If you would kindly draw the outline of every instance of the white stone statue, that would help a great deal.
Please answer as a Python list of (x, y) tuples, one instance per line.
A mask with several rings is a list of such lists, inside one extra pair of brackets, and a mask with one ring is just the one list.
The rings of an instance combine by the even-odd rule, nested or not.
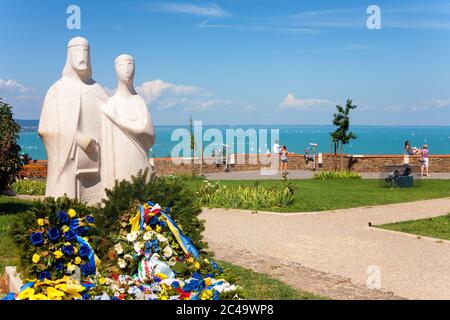
[(113, 188), (115, 180), (129, 180), (132, 175), (136, 175), (139, 170), (151, 169), (148, 156), (149, 151), (154, 141), (154, 130), (150, 114), (144, 101), (136, 92), (133, 85), (135, 70), (135, 62), (132, 56), (123, 54), (116, 58), (115, 63), (115, 68), (118, 80), (118, 87), (116, 92), (101, 109), (103, 113), (103, 137), (102, 152), (103, 162), (102, 177), (104, 177), (104, 184), (106, 188)]
[(89, 45), (87, 40), (81, 37), (77, 37), (69, 40), (67, 58), (62, 77), (49, 90), (46, 95), (41, 114), (38, 132), (45, 146), (48, 160), (48, 167), (46, 191), (46, 196), (60, 197), (64, 194), (88, 203), (98, 203), (104, 196), (104, 188), (101, 177), (101, 153), (100, 149), (102, 137), (102, 114), (100, 107), (108, 101), (108, 96), (102, 87), (92, 79)]

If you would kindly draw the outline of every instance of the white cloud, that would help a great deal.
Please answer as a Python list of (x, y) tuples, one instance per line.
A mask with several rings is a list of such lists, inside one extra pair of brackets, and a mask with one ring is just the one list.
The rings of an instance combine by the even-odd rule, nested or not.
[(424, 103), (424, 106), (427, 106), (434, 109), (442, 109), (450, 107), (450, 99), (432, 99)]
[(200, 111), (215, 110), (222, 107), (230, 106), (232, 103), (230, 100), (214, 97), (212, 93), (200, 87), (195, 86), (175, 84), (158, 79), (150, 81), (146, 81), (136, 88), (136, 90), (150, 107), (156, 107), (158, 110), (179, 109), (186, 111)]
[(10, 79), (8, 80), (4, 80), (0, 78), (0, 89), (3, 93), (4, 91), (11, 92), (15, 92), (24, 93), (29, 91), (29, 89), (25, 86), (18, 82), (18, 81)]
[(222, 17), (229, 15), (226, 11), (216, 4), (206, 6), (202, 6), (191, 4), (167, 3), (159, 4), (151, 8), (155, 11), (168, 12), (189, 14), (193, 15), (213, 17), (217, 18)]
[(334, 104), (332, 101), (325, 99), (310, 98), (308, 99), (297, 99), (292, 93), (288, 93), (283, 102), (279, 104), (279, 109), (298, 109), (306, 111), (328, 108), (334, 106)]

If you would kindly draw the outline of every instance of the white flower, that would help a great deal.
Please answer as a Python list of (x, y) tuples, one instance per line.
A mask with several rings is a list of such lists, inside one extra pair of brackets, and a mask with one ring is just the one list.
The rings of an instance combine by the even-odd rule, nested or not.
[(114, 246), (115, 250), (119, 255), (123, 253), (123, 248), (121, 244), (119, 244), (121, 243), (117, 244)]
[(173, 252), (172, 248), (170, 246), (166, 246), (163, 251), (163, 252), (165, 258), (170, 258), (172, 256)]
[(127, 239), (129, 242), (133, 242), (137, 239), (138, 235), (136, 232), (132, 232), (128, 234), (127, 235)]
[(152, 258), (150, 259), (159, 260), (160, 256), (158, 253), (154, 253), (151, 257)]
[(157, 237), (158, 241), (163, 242), (168, 242), (168, 239), (161, 234), (157, 234)]
[(138, 241), (134, 244), (134, 249), (137, 253), (141, 252), (142, 249), (144, 245), (142, 242)]
[(149, 240), (154, 236), (155, 232), (153, 231), (149, 231), (145, 233), (143, 237), (144, 240), (147, 241)]
[(169, 266), (174, 266), (177, 262), (176, 258), (174, 257), (172, 257), (168, 262)]
[(125, 268), (127, 265), (127, 263), (121, 258), (118, 259), (118, 264), (120, 268)]
[(124, 259), (128, 261), (132, 261), (133, 258), (132, 257), (130, 254), (125, 254), (124, 257)]

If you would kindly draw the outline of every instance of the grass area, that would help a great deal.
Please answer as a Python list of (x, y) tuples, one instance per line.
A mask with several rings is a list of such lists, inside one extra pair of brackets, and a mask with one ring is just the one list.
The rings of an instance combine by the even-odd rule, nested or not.
[(13, 215), (2, 215), (0, 218), (0, 277), (4, 272), (5, 267), (9, 265), (13, 265), (17, 264), (18, 260), (18, 253), (14, 243), (12, 239), (9, 235), (9, 227), (13, 219)]
[(240, 286), (243, 288), (245, 296), (251, 300), (322, 300), (326, 298), (305, 292), (300, 292), (278, 280), (261, 273), (259, 273), (224, 262), (220, 260), (220, 264), (224, 269), (224, 276), (227, 280)]
[[(304, 212), (317, 211), (379, 205), (414, 201), (438, 198), (450, 197), (450, 180), (423, 180), (420, 187), (408, 188), (396, 188), (394, 189), (381, 187), (378, 180), (291, 180), (297, 186), (294, 203), (288, 207), (284, 208), (261, 208), (258, 210), (265, 210), (289, 212)], [(234, 180), (226, 181), (220, 181), (227, 185), (251, 185), (255, 183), (255, 180)], [(263, 186), (269, 187), (281, 183), (280, 181), (270, 180), (262, 180), (258, 182)], [(203, 182), (199, 180), (186, 181), (194, 190), (198, 190)]]
[(450, 214), (447, 215), (431, 218), (388, 224), (377, 226), (377, 227), (386, 229), (430, 237), (447, 240), (450, 240)]
[(33, 202), (16, 198), (5, 196), (0, 195), (0, 216), (5, 215), (11, 215), (19, 213), (27, 210), (33, 206)]

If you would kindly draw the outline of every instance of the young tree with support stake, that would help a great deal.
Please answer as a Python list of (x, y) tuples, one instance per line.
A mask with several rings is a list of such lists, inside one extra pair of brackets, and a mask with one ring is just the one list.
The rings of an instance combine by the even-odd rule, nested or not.
[[(353, 132), (349, 131), (350, 121), (349, 116), (350, 110), (356, 109), (358, 107), (352, 104), (352, 100), (348, 98), (345, 108), (340, 105), (336, 106), (337, 111), (334, 115), (333, 121), (333, 125), (337, 127), (335, 131), (331, 135), (334, 147), (334, 160), (336, 156), (338, 149), (340, 145), (341, 159), (341, 172), (344, 168), (343, 159), (343, 146), (349, 143), (351, 139), (355, 139), (358, 137)], [(336, 164), (334, 167), (336, 171)]]

